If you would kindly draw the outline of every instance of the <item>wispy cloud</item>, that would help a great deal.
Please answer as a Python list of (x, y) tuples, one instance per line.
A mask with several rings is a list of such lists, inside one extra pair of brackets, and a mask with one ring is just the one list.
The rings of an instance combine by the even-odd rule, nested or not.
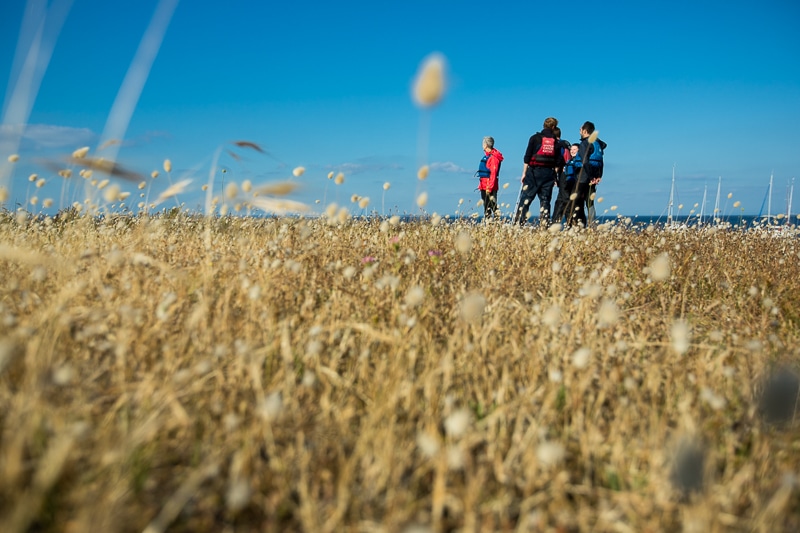
[[(72, 149), (93, 142), (98, 136), (89, 129), (46, 124), (29, 124), (24, 127), (21, 138), (23, 149), (51, 149), (55, 148)], [(7, 125), (0, 125), (0, 140), (13, 140), (14, 136), (18, 134), (19, 126)]]
[(439, 172), (452, 173), (472, 173), (473, 171), (468, 170), (461, 167), (455, 163), (447, 161), (449, 162), (434, 162), (429, 165), (431, 171)]
[(387, 162), (364, 160), (344, 163), (337, 165), (330, 165), (326, 167), (331, 170), (344, 173), (348, 175), (355, 175), (367, 173), (375, 173), (387, 171), (395, 171), (404, 169), (404, 165), (394, 162)]

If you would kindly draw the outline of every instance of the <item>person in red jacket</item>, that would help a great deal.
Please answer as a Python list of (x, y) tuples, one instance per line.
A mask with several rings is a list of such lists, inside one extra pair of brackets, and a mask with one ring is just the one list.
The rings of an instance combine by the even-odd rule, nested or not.
[(494, 148), (494, 141), (493, 137), (488, 136), (483, 139), (483, 147), (484, 155), (479, 164), (479, 168), (476, 174), (479, 178), (479, 184), (478, 188), (480, 192), (484, 207), (484, 219), (492, 218), (498, 215), (497, 210), (497, 198), (499, 187), (499, 173), (501, 164), (503, 160), (503, 154)]

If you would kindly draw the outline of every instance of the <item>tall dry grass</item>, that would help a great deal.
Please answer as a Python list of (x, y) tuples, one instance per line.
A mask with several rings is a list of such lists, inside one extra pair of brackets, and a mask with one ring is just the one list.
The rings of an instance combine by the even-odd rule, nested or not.
[(56, 219), (4, 213), (0, 219), (0, 521), (3, 531), (784, 531), (800, 529), (800, 431), (795, 421), (800, 283), (797, 241), (754, 232), (633, 230), (617, 224), (593, 231), (552, 232), (503, 226), (373, 220), (220, 218), (210, 219), (183, 215), (82, 217), (66, 212)]

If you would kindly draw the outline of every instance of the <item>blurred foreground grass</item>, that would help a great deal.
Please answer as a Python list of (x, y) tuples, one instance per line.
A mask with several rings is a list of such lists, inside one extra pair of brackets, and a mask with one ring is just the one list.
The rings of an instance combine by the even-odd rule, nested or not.
[(0, 521), (3, 531), (785, 531), (800, 529), (800, 430), (796, 420), (800, 285), (800, 249), (795, 238), (776, 238), (764, 232), (632, 230), (620, 224), (579, 232), (529, 230), (497, 225), (406, 223), (393, 220), (258, 219), (175, 216), (31, 218), (7, 213), (0, 215)]

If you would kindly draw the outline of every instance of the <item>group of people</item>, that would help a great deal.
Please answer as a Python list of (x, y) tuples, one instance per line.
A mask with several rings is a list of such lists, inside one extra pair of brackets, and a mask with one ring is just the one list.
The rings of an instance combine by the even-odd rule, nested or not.
[[(607, 143), (597, 138), (594, 123), (587, 121), (580, 128), (580, 142), (572, 144), (562, 139), (557, 119), (548, 116), (544, 121), (542, 130), (530, 137), (524, 157), (519, 197), (513, 218), (513, 224), (525, 225), (531, 204), (537, 196), (540, 204), (539, 219), (541, 225), (547, 226), (552, 222), (565, 222), (570, 226), (578, 224), (586, 226), (594, 219), (594, 199), (597, 187), (603, 177), (603, 156)], [(486, 136), (483, 140), (484, 156), (481, 160), (477, 174), (479, 178), (479, 189), (484, 207), (484, 214), (486, 219), (498, 216), (497, 197), (499, 187), (499, 174), (503, 156), (494, 146), (494, 139)], [(551, 199), (554, 186), (559, 189), (551, 218)], [(586, 211), (587, 207), (589, 212), (588, 221)]]

